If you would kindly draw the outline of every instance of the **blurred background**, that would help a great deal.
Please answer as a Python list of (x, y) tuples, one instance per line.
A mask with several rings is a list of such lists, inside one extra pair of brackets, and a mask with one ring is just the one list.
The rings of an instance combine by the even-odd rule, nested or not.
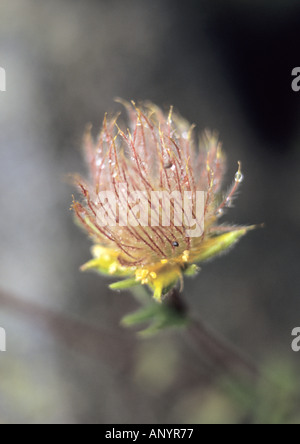
[(186, 282), (186, 298), (193, 313), (250, 356), (255, 363), (277, 374), (289, 393), (282, 391), (287, 412), (282, 417), (271, 409), (266, 421), (300, 422), (300, 412), (298, 404), (300, 355), (291, 351), (291, 330), (300, 325), (299, 270), (299, 238), (300, 208), (298, 204), (300, 141), (300, 93), (291, 91), (292, 69), (300, 64), (300, 6), (297, 0), (192, 1), (166, 0), (54, 0), (50, 2), (30, 0), (0, 0), (0, 65), (6, 69), (8, 91), (0, 93), (0, 168), (1, 209), (0, 230), (0, 326), (6, 329), (8, 352), (0, 354), (0, 423), (239, 423), (264, 421), (250, 414), (246, 406), (221, 387), (206, 368), (196, 350), (188, 346), (184, 333), (168, 332), (148, 340), (138, 340), (134, 331), (119, 327), (120, 318), (137, 307), (131, 294), (111, 292), (108, 288), (108, 280), (92, 274), (81, 274), (78, 267), (90, 258), (89, 241), (75, 225), (70, 210), (72, 189), (64, 179), (69, 172), (85, 172), (80, 152), (82, 136), (86, 123), (93, 122), (95, 134), (106, 112), (120, 109), (112, 100), (117, 96), (138, 101), (148, 99), (167, 109), (171, 103), (188, 120), (196, 123), (199, 133), (206, 128), (218, 129), (228, 157), (228, 186), (237, 168), (237, 160), (242, 160), (245, 178), (236, 207), (227, 214), (227, 221), (243, 224), (266, 222), (266, 228), (249, 234), (230, 254), (205, 265), (197, 279)]

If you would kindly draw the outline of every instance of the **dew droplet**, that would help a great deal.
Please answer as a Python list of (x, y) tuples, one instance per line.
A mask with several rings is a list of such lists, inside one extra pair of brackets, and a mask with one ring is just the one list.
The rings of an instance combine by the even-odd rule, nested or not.
[(220, 207), (217, 211), (217, 216), (220, 217), (224, 214), (224, 210), (221, 208)]
[(235, 182), (239, 183), (243, 182), (244, 178), (244, 176), (241, 171), (238, 171), (235, 175)]
[(182, 138), (186, 140), (188, 139), (188, 132), (186, 131), (185, 130), (182, 134)]
[(173, 247), (178, 247), (179, 245), (180, 244), (176, 241), (175, 241), (173, 242), (172, 243)]

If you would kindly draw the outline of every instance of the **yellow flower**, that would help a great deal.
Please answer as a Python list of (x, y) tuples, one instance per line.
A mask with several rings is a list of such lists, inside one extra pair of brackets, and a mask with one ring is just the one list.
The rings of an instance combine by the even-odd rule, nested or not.
[[(126, 279), (111, 285), (113, 289), (129, 288), (135, 285), (147, 285), (153, 290), (154, 298), (159, 301), (178, 283), (183, 284), (183, 275), (195, 275), (198, 270), (197, 264), (212, 258), (226, 251), (253, 227), (239, 227), (218, 225), (218, 221), (232, 201), (234, 195), (243, 179), (240, 163), (232, 186), (227, 194), (223, 195), (221, 190), (225, 168), (225, 157), (216, 135), (206, 132), (201, 139), (198, 148), (193, 133), (194, 128), (171, 110), (167, 116), (154, 104), (144, 104), (140, 107), (124, 103), (128, 111), (129, 129), (119, 128), (117, 117), (109, 119), (105, 116), (102, 129), (97, 141), (93, 140), (90, 127), (86, 132), (84, 139), (85, 154), (89, 170), (88, 181), (76, 176), (76, 183), (83, 197), (82, 202), (73, 201), (73, 208), (78, 222), (88, 232), (94, 243), (92, 250), (93, 259), (83, 266), (82, 270), (95, 270), (103, 274)], [(202, 221), (198, 216), (198, 192), (202, 192)], [(172, 197), (166, 205), (163, 192)], [(152, 200), (155, 192), (162, 193), (157, 195), (160, 200)], [(197, 234), (193, 235), (191, 229), (193, 225)]]

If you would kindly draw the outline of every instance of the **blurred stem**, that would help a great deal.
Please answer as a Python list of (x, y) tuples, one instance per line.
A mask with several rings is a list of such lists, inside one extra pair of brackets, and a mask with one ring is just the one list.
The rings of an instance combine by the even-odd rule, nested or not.
[[(65, 313), (59, 313), (30, 301), (24, 300), (6, 292), (0, 290), (0, 301), (2, 309), (7, 308), (13, 309), (17, 313), (28, 316), (33, 322), (48, 328), (52, 335), (80, 352), (98, 357), (99, 355), (104, 356), (111, 362), (122, 367), (131, 355), (134, 342), (129, 342), (120, 354), (119, 345), (119, 334), (118, 330), (113, 334), (103, 329), (93, 327), (78, 319), (73, 318)], [(255, 365), (248, 360), (238, 351), (216, 335), (200, 321), (190, 317), (182, 295), (178, 289), (172, 289), (165, 301), (167, 307), (188, 322), (185, 330), (189, 345), (193, 345), (200, 356), (209, 362), (214, 372), (224, 372), (236, 376), (245, 375), (255, 381), (260, 375), (260, 372)], [(143, 286), (133, 290), (134, 296), (141, 305), (147, 306), (152, 299)], [(127, 360), (123, 359), (126, 354)]]
[(166, 300), (169, 307), (180, 315), (189, 319), (187, 326), (187, 337), (191, 343), (201, 355), (204, 358), (208, 359), (212, 366), (214, 371), (224, 371), (230, 375), (239, 376), (245, 376), (255, 381), (260, 376), (260, 372), (254, 363), (249, 360), (239, 351), (209, 329), (201, 320), (192, 318), (188, 315), (188, 309), (184, 301), (183, 296), (177, 288), (174, 288), (169, 294)]
[(80, 353), (97, 359), (100, 356), (105, 357), (106, 361), (122, 372), (129, 370), (133, 364), (134, 360), (134, 339), (130, 340), (130, 334), (120, 350), (120, 332), (116, 331), (109, 331), (105, 328), (99, 326), (95, 327), (86, 322), (82, 319), (74, 317), (69, 313), (56, 311), (35, 302), (23, 299), (17, 296), (0, 289), (0, 303), (2, 310), (7, 309), (12, 310), (15, 317), (19, 315), (29, 319), (32, 324), (37, 328), (46, 329), (57, 342), (63, 344), (67, 347)]

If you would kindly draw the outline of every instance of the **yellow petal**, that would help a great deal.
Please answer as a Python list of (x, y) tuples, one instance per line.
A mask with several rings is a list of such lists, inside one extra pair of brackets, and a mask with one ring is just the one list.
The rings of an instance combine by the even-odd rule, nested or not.
[[(147, 284), (154, 292), (154, 297), (157, 301), (161, 302), (162, 296), (168, 293), (177, 283), (182, 277), (182, 272), (180, 266), (177, 264), (171, 264), (158, 264), (153, 266), (148, 269), (148, 274), (146, 279), (143, 283)], [(139, 274), (139, 269), (136, 273)]]
[(92, 247), (92, 253), (94, 258), (82, 266), (81, 269), (83, 271), (89, 270), (93, 270), (103, 274), (115, 276), (130, 276), (134, 275), (135, 267), (126, 267), (121, 265), (118, 259), (119, 253), (114, 250), (100, 246), (101, 245), (96, 245)]

